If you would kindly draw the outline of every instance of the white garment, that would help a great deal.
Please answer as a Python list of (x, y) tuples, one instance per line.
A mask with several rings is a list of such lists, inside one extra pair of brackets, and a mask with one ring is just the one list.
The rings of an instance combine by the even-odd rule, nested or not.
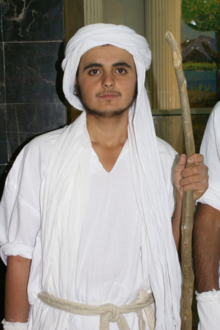
[[(167, 197), (156, 139), (155, 131), (148, 98), (145, 88), (145, 71), (149, 68), (151, 60), (151, 53), (146, 39), (136, 33), (128, 27), (109, 24), (93, 24), (80, 29), (69, 41), (66, 48), (65, 55), (62, 65), (64, 71), (63, 90), (66, 98), (73, 107), (83, 111), (84, 107), (79, 99), (75, 94), (74, 82), (80, 59), (85, 52), (94, 47), (109, 44), (126, 50), (133, 56), (137, 73), (137, 97), (129, 111), (128, 140), (131, 153), (132, 173), (138, 205), (143, 221), (143, 229), (145, 233), (145, 242), (144, 246), (147, 262), (154, 267), (148, 267), (150, 280), (156, 303), (156, 329), (167, 329), (172, 330), (180, 328), (180, 312), (181, 278), (180, 266), (173, 239)], [(57, 194), (57, 201), (59, 200), (58, 196), (64, 188), (64, 180), (68, 181), (66, 173), (72, 169), (70, 163), (80, 167), (78, 155), (80, 151), (88, 162), (89, 156), (89, 142), (82, 130), (85, 123), (82, 119), (75, 127), (77, 134), (81, 134), (81, 138), (73, 136), (77, 145), (76, 152), (69, 156), (68, 166), (62, 172), (59, 168), (50, 168), (51, 174), (48, 178), (47, 201), (47, 209), (54, 208), (54, 217), (62, 212), (62, 218), (69, 217), (66, 208), (58, 209), (53, 200), (54, 196), (54, 187), (53, 178), (61, 175), (63, 180), (57, 180), (56, 186), (61, 188)], [(68, 146), (63, 143), (70, 137), (71, 132), (67, 130), (62, 138), (54, 156), (54, 162), (62, 164), (62, 158), (59, 152), (67, 154)], [(86, 194), (87, 171), (85, 167), (75, 172), (75, 177), (84, 171), (84, 176), (80, 177), (79, 189), (82, 194)], [(82, 205), (76, 210), (72, 208), (71, 211), (78, 215), (77, 226), (78, 233), (80, 233)], [(69, 196), (76, 191), (76, 186), (73, 182), (69, 184)], [(49, 288), (60, 295), (58, 287), (54, 284)], [(51, 244), (46, 246), (44, 250), (49, 248), (53, 254), (54, 248)], [(74, 247), (74, 254), (76, 257), (78, 245), (77, 241)], [(47, 225), (46, 231), (51, 232), (51, 226)], [(47, 212), (45, 208), (45, 224)], [(45, 253), (45, 260), (49, 255)], [(64, 290), (68, 291), (67, 284)], [(144, 274), (148, 273), (146, 268)], [(144, 262), (144, 267), (148, 264)], [(58, 276), (58, 272), (53, 276)], [(46, 272), (51, 271), (47, 268)], [(157, 258), (158, 262), (154, 263)]]
[[(208, 167), (209, 181), (209, 186), (207, 190), (204, 194), (198, 201), (199, 203), (207, 204), (220, 211), (220, 102), (218, 102), (211, 113), (207, 124), (201, 145), (200, 152), (204, 157), (204, 164)], [(220, 276), (219, 278), (219, 286), (220, 284)], [(219, 268), (219, 275), (220, 273), (220, 266)]]
[[(220, 211), (220, 102), (218, 102), (210, 115), (203, 138), (201, 146), (200, 152), (204, 157), (204, 163), (208, 166), (209, 170), (208, 172), (209, 176), (209, 185), (208, 189), (202, 197), (197, 201), (206, 204), (207, 204)], [(204, 292), (200, 294), (196, 293), (197, 302), (197, 306), (200, 322), (197, 330), (220, 330), (220, 291), (215, 291)], [(219, 272), (220, 274), (220, 267)], [(219, 281), (220, 283), (220, 276)]]
[(3, 327), (3, 329), (6, 330), (28, 330), (28, 322), (24, 323), (16, 322), (6, 322), (5, 319), (2, 321)]
[(204, 292), (200, 294), (196, 293), (197, 305), (198, 313), (200, 322), (199, 322), (198, 326), (198, 330), (219, 330), (220, 328), (220, 291), (212, 290), (214, 291)]
[(218, 102), (211, 113), (206, 127), (201, 146), (200, 152), (204, 157), (204, 163), (208, 166), (209, 170), (208, 172), (209, 176), (209, 186), (207, 190), (204, 194), (198, 201), (204, 204), (207, 204), (220, 211), (220, 102)]
[[(131, 174), (128, 143), (127, 141), (112, 171), (108, 173), (104, 170), (94, 150), (91, 157), (88, 200), (84, 202), (86, 210), (79, 247), (79, 256), (74, 288), (75, 292), (74, 301), (91, 304), (100, 304), (108, 302), (120, 305), (131, 302), (135, 299), (141, 287), (148, 291), (150, 287), (147, 277), (143, 283), (141, 259), (141, 219), (134, 192)], [(10, 172), (6, 182), (5, 189), (0, 208), (0, 234), (1, 256), (6, 264), (8, 255), (20, 255), (27, 258), (33, 258), (28, 288), (28, 294), (29, 300), (32, 305), (30, 313), (30, 330), (35, 321), (39, 303), (37, 295), (41, 290), (41, 238), (40, 234), (41, 218), (41, 211), (43, 199), (39, 190), (44, 191), (45, 177), (49, 160), (56, 140), (62, 130), (57, 130), (37, 138), (25, 147), (18, 156)], [(169, 202), (170, 218), (174, 208), (173, 187), (171, 174), (174, 167), (174, 160), (176, 153), (171, 147), (162, 140), (158, 139), (158, 145)], [(97, 330), (99, 326), (99, 317), (74, 316), (70, 315), (66, 329), (81, 330)], [(132, 313), (125, 316), (131, 330), (138, 330), (138, 323), (136, 314)], [(116, 323), (110, 323), (110, 330), (118, 330)]]

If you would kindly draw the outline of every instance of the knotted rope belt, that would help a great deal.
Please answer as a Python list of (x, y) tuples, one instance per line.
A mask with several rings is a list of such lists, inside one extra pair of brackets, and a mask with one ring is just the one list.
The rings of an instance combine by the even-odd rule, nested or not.
[(132, 312), (136, 312), (138, 316), (139, 320), (139, 330), (145, 330), (145, 321), (142, 312), (142, 308), (145, 311), (149, 327), (150, 330), (153, 330), (155, 327), (155, 317), (153, 309), (151, 305), (154, 301), (153, 295), (147, 293), (143, 290), (141, 290), (138, 295), (138, 296), (134, 302), (130, 304), (124, 305), (118, 307), (115, 305), (108, 303), (100, 306), (83, 304), (61, 299), (42, 292), (38, 294), (39, 299), (46, 304), (52, 307), (69, 312), (74, 314), (91, 316), (95, 316), (100, 315), (100, 330), (109, 330), (109, 322), (117, 322), (119, 330), (130, 330), (126, 320), (123, 314), (131, 313)]

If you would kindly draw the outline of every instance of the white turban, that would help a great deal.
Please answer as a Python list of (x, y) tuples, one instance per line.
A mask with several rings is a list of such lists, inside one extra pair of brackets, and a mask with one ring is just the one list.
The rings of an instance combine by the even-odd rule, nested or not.
[[(146, 239), (145, 250), (147, 258), (142, 261), (143, 267), (143, 273), (147, 269), (151, 287), (153, 292), (156, 304), (156, 329), (165, 330), (180, 329), (180, 311), (181, 277), (179, 262), (172, 233), (171, 220), (168, 205), (169, 205), (152, 117), (149, 102), (144, 84), (145, 80), (145, 71), (150, 67), (151, 55), (146, 39), (127, 27), (108, 24), (94, 24), (81, 28), (69, 41), (66, 48), (65, 58), (62, 64), (64, 71), (63, 88), (66, 98), (73, 107), (80, 110), (84, 109), (78, 97), (74, 95), (74, 88), (75, 78), (81, 56), (90, 49), (100, 45), (109, 44), (126, 50), (133, 55), (134, 61), (136, 66), (138, 83), (138, 92), (136, 100), (129, 111), (128, 140), (133, 172), (133, 180), (139, 208), (143, 221), (143, 226)], [(48, 172), (45, 193), (44, 218), (42, 227), (43, 247), (43, 258), (49, 260), (50, 266), (45, 266), (42, 283), (43, 291), (61, 298), (73, 300), (69, 288), (75, 285), (71, 281), (71, 273), (75, 271), (74, 261), (77, 256), (77, 245), (79, 241), (83, 209), (83, 200), (86, 194), (86, 184), (91, 145), (86, 128), (86, 115), (84, 110), (82, 114), (72, 125), (63, 131), (59, 140)], [(63, 244), (60, 250), (57, 242), (60, 238), (65, 241), (70, 240), (72, 257), (68, 267), (63, 262), (62, 267), (66, 268), (67, 274), (66, 276), (54, 262), (58, 259), (62, 264), (62, 258), (67, 259), (69, 244)], [(54, 225), (61, 215), (63, 228), (59, 226), (59, 234), (53, 234)], [(56, 276), (63, 282), (61, 291), (55, 280)], [(68, 221), (70, 216), (75, 219), (73, 223)], [(75, 232), (74, 236), (68, 236), (70, 232)]]

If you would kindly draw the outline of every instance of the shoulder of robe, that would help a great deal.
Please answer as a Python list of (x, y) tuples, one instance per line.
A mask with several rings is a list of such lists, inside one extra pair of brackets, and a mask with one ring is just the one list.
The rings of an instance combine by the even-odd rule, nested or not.
[(215, 127), (219, 129), (220, 119), (220, 100), (215, 106), (212, 111), (209, 118), (209, 121), (212, 120), (213, 117), (213, 121), (214, 127)]
[(50, 154), (58, 138), (63, 130), (63, 128), (49, 132), (45, 133), (36, 137), (32, 140), (23, 148), (24, 156), (30, 156), (36, 153), (37, 153), (41, 156), (47, 156), (48, 152)]
[(25, 145), (16, 158), (10, 171), (8, 177), (6, 181), (10, 178), (10, 180), (14, 182), (21, 178), (23, 173), (31, 170), (40, 169), (43, 167), (47, 166), (48, 161), (51, 154), (54, 146), (57, 140), (63, 129), (64, 128), (56, 130), (38, 136)]
[(39, 172), (41, 177), (43, 177), (49, 158), (52, 153), (53, 148), (55, 144), (63, 129), (58, 129), (38, 136), (31, 141), (26, 145), (24, 147), (18, 155), (15, 160), (7, 178), (5, 186), (7, 189), (14, 188), (15, 184), (17, 187), (21, 179), (25, 176), (27, 176), (34, 171), (36, 177)]
[(212, 116), (212, 114), (219, 117), (220, 119), (220, 101), (218, 102), (217, 102), (211, 113)]
[[(220, 115), (220, 102), (218, 102), (213, 109), (210, 114), (205, 130), (203, 137), (201, 146), (200, 151), (200, 153), (204, 154), (204, 152), (206, 153), (205, 149), (204, 149), (207, 143), (213, 143), (210, 141), (214, 141), (219, 145), (219, 141), (220, 132), (219, 134)], [(216, 137), (218, 139), (215, 141)]]

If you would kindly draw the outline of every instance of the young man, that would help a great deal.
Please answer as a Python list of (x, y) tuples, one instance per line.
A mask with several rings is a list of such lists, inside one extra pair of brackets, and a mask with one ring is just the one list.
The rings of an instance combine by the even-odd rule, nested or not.
[(219, 128), (220, 122), (220, 102), (218, 102), (211, 114), (208, 121), (201, 147), (201, 152), (204, 156), (206, 165), (209, 167), (209, 187), (207, 191), (199, 200), (201, 203), (198, 208), (195, 220), (194, 235), (194, 255), (196, 282), (198, 291), (197, 296), (197, 304), (200, 321), (198, 329), (201, 330), (218, 330), (220, 326), (220, 302), (219, 279), (220, 244), (220, 132)]
[[(183, 191), (194, 190), (194, 199), (199, 198), (207, 188), (207, 170), (201, 155), (194, 155), (187, 161), (197, 163), (194, 167), (185, 169), (186, 157), (182, 155), (175, 167), (176, 153), (166, 142), (156, 138), (149, 103), (144, 85), (145, 73), (151, 63), (151, 54), (146, 40), (127, 27), (101, 24), (96, 24), (81, 28), (68, 43), (63, 63), (64, 75), (63, 87), (66, 98), (77, 109), (84, 110), (80, 117), (70, 126), (38, 137), (25, 147), (18, 157), (6, 183), (1, 209), (1, 254), (4, 261), (8, 261), (6, 288), (6, 312), (4, 324), (5, 329), (11, 330), (11, 325), (34, 330), (72, 329), (76, 330), (119, 329), (123, 330), (164, 329), (180, 329), (180, 315), (181, 275), (175, 243), (179, 245), (182, 198)], [(173, 189), (173, 179), (177, 190)], [(174, 193), (176, 202), (174, 211)], [(29, 326), (27, 321), (29, 310)]]

